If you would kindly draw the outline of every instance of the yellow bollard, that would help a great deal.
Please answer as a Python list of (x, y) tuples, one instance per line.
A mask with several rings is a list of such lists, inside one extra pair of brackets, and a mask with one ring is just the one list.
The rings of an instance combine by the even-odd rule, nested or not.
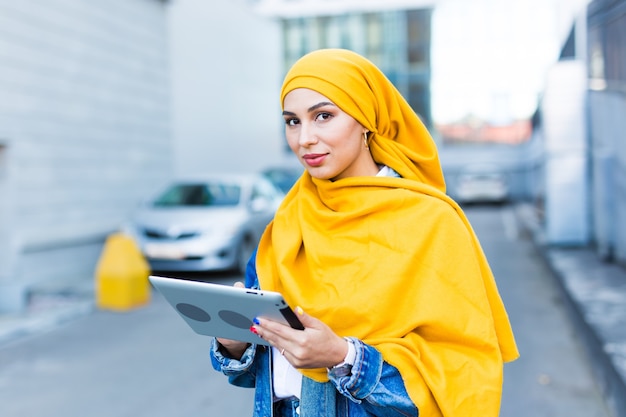
[(96, 304), (98, 308), (122, 311), (143, 305), (150, 301), (151, 288), (148, 278), (150, 271), (149, 265), (132, 238), (121, 233), (115, 233), (107, 237), (104, 247), (96, 268)]

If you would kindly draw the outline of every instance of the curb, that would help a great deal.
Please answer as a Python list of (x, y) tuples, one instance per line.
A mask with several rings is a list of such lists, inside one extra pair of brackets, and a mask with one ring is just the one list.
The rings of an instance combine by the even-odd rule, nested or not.
[(0, 315), (0, 346), (4, 345), (19, 339), (51, 330), (66, 322), (89, 314), (95, 310), (95, 301), (89, 297), (72, 295), (64, 292), (56, 293), (38, 293), (31, 295), (27, 312), (13, 315)]
[(543, 252), (549, 266), (558, 279), (577, 329), (579, 329), (584, 342), (584, 346), (590, 360), (592, 372), (610, 410), (615, 417), (626, 417), (626, 272), (615, 265), (602, 263), (590, 249), (564, 249), (546, 248)]

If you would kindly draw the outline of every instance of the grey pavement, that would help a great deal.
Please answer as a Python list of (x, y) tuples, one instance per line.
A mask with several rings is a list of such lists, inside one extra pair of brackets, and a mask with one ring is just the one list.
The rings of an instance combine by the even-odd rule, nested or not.
[[(516, 206), (516, 216), (532, 235), (537, 248), (555, 275), (569, 303), (570, 313), (589, 356), (596, 381), (605, 398), (608, 407), (616, 417), (626, 417), (626, 268), (602, 261), (591, 248), (573, 248), (551, 247), (544, 244), (541, 229), (531, 207), (523, 204)], [(0, 315), (0, 345), (34, 334), (52, 330), (60, 324), (92, 312), (95, 308), (94, 280), (85, 280), (53, 287), (39, 288), (31, 293), (27, 309), (23, 314), (9, 315)]]
[(600, 259), (591, 247), (556, 247), (545, 244), (543, 233), (532, 207), (528, 205), (517, 205), (516, 212), (521, 224), (532, 234), (532, 238), (542, 256), (556, 277), (568, 303), (569, 310), (589, 358), (594, 377), (605, 399), (607, 406), (616, 417), (626, 417), (626, 268)]
[(0, 314), (0, 345), (27, 336), (52, 330), (60, 324), (81, 316), (88, 314), (95, 309), (95, 280), (84, 279), (43, 286), (34, 288), (28, 296), (27, 306), (24, 312), (17, 314)]

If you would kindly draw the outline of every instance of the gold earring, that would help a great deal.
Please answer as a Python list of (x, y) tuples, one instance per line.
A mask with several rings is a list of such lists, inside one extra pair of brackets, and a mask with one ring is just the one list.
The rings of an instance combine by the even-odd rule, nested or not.
[(366, 149), (369, 149), (368, 140), (368, 131), (364, 131), (363, 133), (364, 139), (364, 145)]

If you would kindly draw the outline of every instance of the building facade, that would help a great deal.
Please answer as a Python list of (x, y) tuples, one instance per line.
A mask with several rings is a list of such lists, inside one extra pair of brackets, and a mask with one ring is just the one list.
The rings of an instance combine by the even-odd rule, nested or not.
[[(541, 173), (542, 182), (539, 209), (545, 230), (547, 243), (562, 245), (589, 245), (595, 248), (600, 258), (626, 267), (626, 137), (626, 46), (626, 0), (594, 0), (586, 4), (573, 25), (569, 36), (563, 45), (559, 61), (550, 72), (539, 111), (540, 129), (543, 143)], [(560, 94), (550, 94), (559, 89)]]
[(284, 141), (279, 95), (282, 78), (280, 30), (279, 23), (255, 12), (252, 0), (207, 1), (203, 0), (170, 0), (168, 21), (171, 58), (172, 100), (172, 126), (176, 175), (193, 175), (216, 171), (256, 171), (282, 161)]
[[(283, 51), (283, 72), (287, 71), (292, 64), (303, 55), (314, 50), (326, 48), (343, 48), (352, 50), (365, 56), (377, 65), (397, 88), (428, 127), (432, 127), (430, 86), (431, 76), (431, 19), (434, 2), (404, 2), (401, 6), (392, 1), (386, 7), (374, 6), (367, 1), (348, 5), (344, 8), (323, 7), (307, 8), (311, 1), (274, 1), (261, 2), (261, 11), (280, 20), (282, 27)], [(296, 16), (290, 10), (297, 7), (299, 2), (301, 6)]]
[(607, 259), (613, 259), (626, 266), (626, 118), (626, 7), (626, 0), (594, 0), (589, 5), (587, 13), (587, 65), (589, 84), (589, 93), (588, 102), (590, 126), (589, 131), (590, 152), (589, 157), (591, 168), (593, 238), (600, 256)]
[(117, 230), (141, 196), (171, 175), (170, 92), (169, 87), (166, 16), (167, 2), (160, 0), (71, 1), (52, 0), (20, 2), (0, 0), (0, 175), (0, 312), (23, 310), (30, 287), (46, 283), (91, 278), (106, 235)]

